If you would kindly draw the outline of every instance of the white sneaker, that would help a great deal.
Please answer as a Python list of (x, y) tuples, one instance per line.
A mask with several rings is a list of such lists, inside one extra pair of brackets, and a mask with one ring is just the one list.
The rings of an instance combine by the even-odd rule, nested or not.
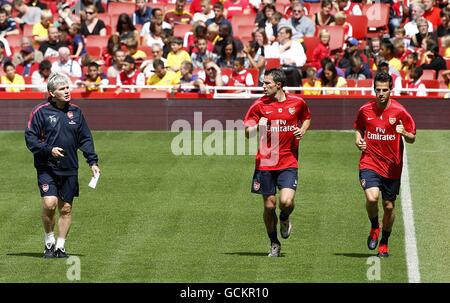
[(271, 246), (268, 256), (271, 257), (280, 257), (281, 255), (281, 248), (280, 244), (274, 243), (272, 243)]
[(289, 219), (285, 221), (280, 221), (280, 231), (282, 238), (286, 239), (290, 236), (292, 228), (292, 225)]

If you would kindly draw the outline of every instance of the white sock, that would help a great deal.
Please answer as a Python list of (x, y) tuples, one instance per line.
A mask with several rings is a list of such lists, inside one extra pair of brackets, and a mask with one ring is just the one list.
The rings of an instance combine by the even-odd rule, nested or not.
[(54, 233), (52, 232), (48, 233), (45, 233), (45, 245), (50, 244), (55, 244), (56, 241), (55, 240)]
[(65, 239), (61, 238), (58, 237), (56, 244), (56, 249), (60, 249), (64, 250)]

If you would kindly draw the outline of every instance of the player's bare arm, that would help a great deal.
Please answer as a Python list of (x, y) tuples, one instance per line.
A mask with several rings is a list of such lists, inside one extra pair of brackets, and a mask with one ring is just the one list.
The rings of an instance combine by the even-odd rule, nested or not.
[(399, 120), (399, 124), (396, 127), (396, 132), (400, 134), (404, 137), (406, 142), (411, 144), (415, 142), (415, 140), (416, 136), (413, 134), (406, 131), (403, 124), (401, 120)]
[(309, 129), (311, 121), (311, 119), (307, 120), (306, 120), (303, 122), (301, 127), (296, 127), (293, 133), (294, 135), (297, 139), (301, 139), (305, 134), (308, 129)]
[(367, 147), (366, 142), (364, 139), (364, 133), (362, 131), (358, 130), (356, 132), (356, 139), (355, 144), (358, 149), (362, 151), (364, 151), (366, 148)]
[(246, 138), (250, 138), (248, 137), (253, 136), (254, 133), (258, 131), (259, 128), (263, 126), (267, 126), (268, 122), (268, 119), (265, 117), (261, 117), (257, 124), (253, 126), (248, 126), (245, 128), (245, 132)]

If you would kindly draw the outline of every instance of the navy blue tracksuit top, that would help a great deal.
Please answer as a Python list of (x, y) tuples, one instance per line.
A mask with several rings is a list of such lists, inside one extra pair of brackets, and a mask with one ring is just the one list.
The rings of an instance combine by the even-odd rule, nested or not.
[[(34, 154), (34, 165), (38, 171), (49, 171), (59, 175), (77, 175), (78, 169), (78, 159), (77, 150), (80, 149), (90, 166), (98, 162), (98, 157), (95, 152), (93, 140), (90, 130), (80, 108), (73, 104), (67, 103), (63, 109), (57, 108), (54, 101), (49, 100), (48, 102), (36, 106), (30, 115), (25, 133), (25, 139), (27, 147)], [(58, 158), (53, 157), (51, 152), (53, 147), (61, 147), (64, 151), (64, 157)]]

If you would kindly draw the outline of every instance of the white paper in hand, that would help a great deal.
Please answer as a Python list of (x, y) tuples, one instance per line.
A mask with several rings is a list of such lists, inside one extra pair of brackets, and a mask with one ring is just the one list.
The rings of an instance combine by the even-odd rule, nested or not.
[(99, 172), (98, 174), (97, 172), (91, 179), (88, 185), (90, 187), (94, 189), (95, 189), (100, 176)]

